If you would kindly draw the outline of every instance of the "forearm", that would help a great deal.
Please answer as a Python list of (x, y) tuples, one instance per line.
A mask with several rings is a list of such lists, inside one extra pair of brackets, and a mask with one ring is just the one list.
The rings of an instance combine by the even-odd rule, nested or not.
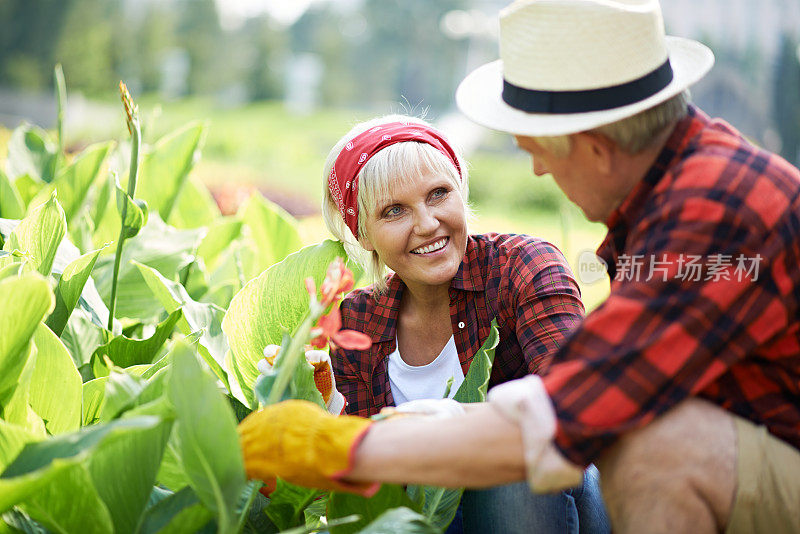
[(347, 479), (354, 481), (374, 481), (433, 485), (449, 487), (485, 487), (519, 481), (525, 478), (524, 455), (519, 427), (504, 417), (489, 404), (472, 405), (463, 416), (447, 419), (436, 419), (420, 417), (396, 418), (374, 424), (356, 450), (354, 467)]

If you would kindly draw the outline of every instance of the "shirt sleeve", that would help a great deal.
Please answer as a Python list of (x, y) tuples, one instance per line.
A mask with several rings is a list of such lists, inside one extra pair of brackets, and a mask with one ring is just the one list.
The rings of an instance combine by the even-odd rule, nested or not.
[[(769, 269), (768, 258), (776, 258), (782, 246), (776, 232), (767, 232), (759, 216), (748, 217), (730, 201), (693, 197), (662, 201), (659, 211), (648, 215), (629, 233), (625, 256), (619, 257), (609, 299), (591, 314), (560, 351), (544, 380), (555, 406), (558, 422), (555, 445), (572, 461), (585, 466), (622, 433), (641, 427), (689, 396), (701, 393), (734, 364), (786, 326), (788, 318)], [(744, 273), (737, 268), (738, 258), (760, 262), (758, 272)], [(710, 265), (725, 259), (732, 264), (712, 275)], [(687, 265), (698, 258), (703, 267), (698, 277)], [(637, 273), (636, 260), (642, 265)]]
[(330, 352), (331, 362), (337, 389), (345, 399), (345, 413), (349, 415), (357, 415), (366, 417), (370, 416), (369, 397), (368, 386), (352, 367), (347, 360), (347, 356), (344, 350), (340, 348), (332, 346)]
[(584, 310), (578, 285), (565, 258), (557, 248), (548, 243), (541, 242), (523, 247), (509, 263), (510, 270), (508, 291), (513, 300), (515, 331), (525, 358), (525, 362), (530, 373), (542, 373), (549, 365), (553, 356), (563, 345), (566, 339), (583, 320)]

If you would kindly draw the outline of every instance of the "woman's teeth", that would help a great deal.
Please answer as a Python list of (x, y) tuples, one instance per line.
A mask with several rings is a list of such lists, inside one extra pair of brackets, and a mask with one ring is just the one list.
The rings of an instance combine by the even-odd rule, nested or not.
[(411, 251), (412, 253), (417, 254), (424, 254), (433, 252), (441, 249), (447, 244), (448, 238), (442, 238), (442, 239), (424, 247), (420, 247)]

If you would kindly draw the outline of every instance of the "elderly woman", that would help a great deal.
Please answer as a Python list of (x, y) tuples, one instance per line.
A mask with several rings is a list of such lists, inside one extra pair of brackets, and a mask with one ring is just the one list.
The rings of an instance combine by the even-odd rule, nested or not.
[[(423, 399), (442, 399), (448, 379), (453, 378), (451, 396), (459, 388), (474, 356), (490, 333), (491, 320), (496, 317), (500, 334), (489, 387), (530, 374), (546, 371), (552, 355), (584, 315), (579, 290), (565, 259), (557, 248), (542, 240), (522, 235), (468, 234), (468, 178), (466, 165), (442, 134), (418, 118), (393, 115), (358, 124), (333, 147), (326, 161), (323, 212), (328, 229), (343, 243), (349, 256), (360, 263), (372, 277), (373, 285), (348, 293), (341, 306), (343, 327), (367, 333), (374, 343), (365, 351), (332, 348), (331, 361), (338, 390), (345, 396), (346, 413), (370, 417), (386, 407)], [(464, 532), (606, 532), (608, 528), (594, 466), (586, 470), (583, 486), (557, 495), (532, 495), (524, 483), (479, 491), (466, 491), (462, 501)], [(461, 519), (458, 515), (450, 531), (458, 531)]]

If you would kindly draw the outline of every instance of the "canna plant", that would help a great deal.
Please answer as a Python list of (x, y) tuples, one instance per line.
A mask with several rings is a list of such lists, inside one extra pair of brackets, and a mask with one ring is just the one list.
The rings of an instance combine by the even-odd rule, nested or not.
[[(151, 143), (142, 137), (135, 105), (121, 85), (131, 141), (94, 144), (78, 154), (65, 154), (63, 124), (59, 122), (56, 141), (43, 129), (24, 124), (10, 136), (6, 169), (0, 169), (0, 359), (0, 531), (75, 533), (236, 532), (439, 532), (451, 521), (461, 492), (386, 485), (371, 499), (298, 487), (279, 480), (268, 497), (259, 491), (262, 484), (246, 480), (235, 429), (237, 422), (258, 406), (291, 397), (323, 402), (314, 382), (314, 369), (302, 356), (306, 347), (369, 342), (355, 333), (340, 330), (339, 301), (360, 277), (360, 270), (346, 262), (342, 244), (329, 240), (303, 248), (294, 218), (256, 193), (234, 215), (222, 216), (205, 187), (190, 174), (203, 143), (205, 124), (194, 122)], [(483, 399), (494, 350), (490, 340), (478, 355), (456, 397), (466, 401)], [(272, 373), (259, 379), (257, 366), (268, 344), (282, 345)], [(129, 160), (127, 191), (117, 184), (121, 161)], [(58, 116), (62, 116), (65, 91), (57, 68)]]

